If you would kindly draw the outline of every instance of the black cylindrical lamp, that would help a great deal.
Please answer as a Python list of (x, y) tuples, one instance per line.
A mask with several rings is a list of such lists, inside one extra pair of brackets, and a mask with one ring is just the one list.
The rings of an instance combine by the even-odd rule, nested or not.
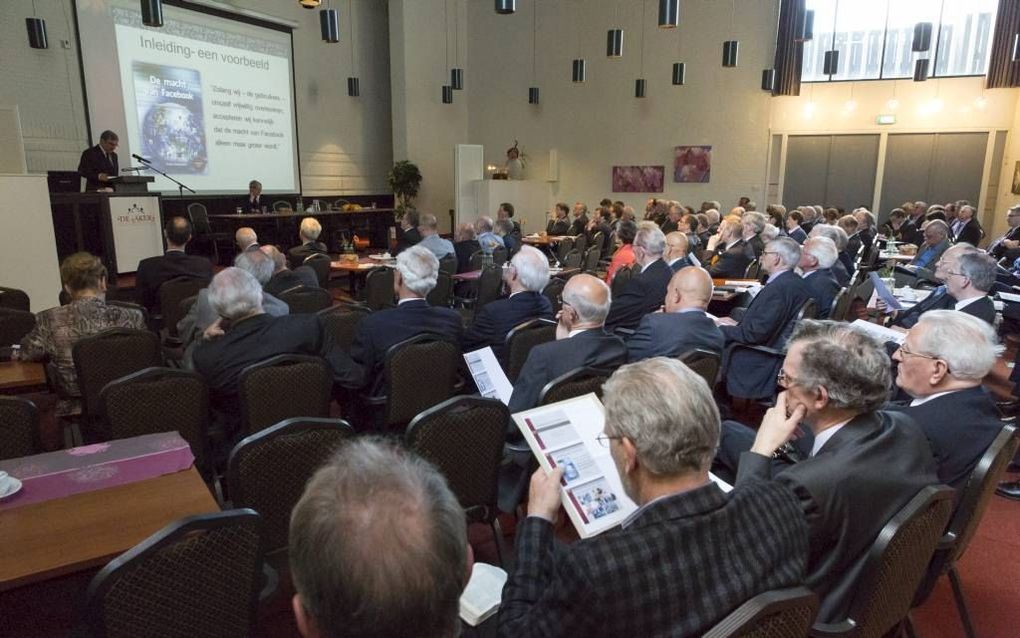
[(442, 85), (442, 103), (447, 104), (451, 104), (453, 101), (453, 88), (449, 85)]
[(540, 103), (539, 96), (539, 87), (529, 87), (529, 96), (528, 100), (529, 104), (533, 104), (536, 105)]
[(923, 82), (928, 79), (929, 71), (929, 59), (925, 58), (916, 60), (913, 78), (913, 82)]
[(453, 90), (462, 90), (464, 85), (464, 72), (462, 68), (451, 68), (451, 80), (450, 84)]
[(1020, 61), (1020, 32), (1014, 36), (1014, 37), (1011, 61), (1014, 62)]
[(739, 41), (734, 40), (724, 41), (723, 52), (723, 59), (722, 63), (723, 67), (737, 67), (738, 61)]
[(340, 42), (339, 13), (337, 9), (324, 9), (320, 11), (320, 27), (322, 40), (328, 43), (336, 43)]
[(635, 82), (635, 98), (642, 98), (646, 97), (646, 80), (642, 78), (638, 78)]
[(930, 50), (933, 25), (931, 22), (920, 22), (915, 25), (913, 34), (912, 47), (912, 52), (925, 52)]
[(347, 77), (347, 87), (348, 95), (352, 97), (356, 97), (360, 96), (360, 82), (359, 78), (355, 77)]
[(681, 62), (675, 62), (672, 67), (672, 84), (676, 86), (683, 86), (685, 83), (685, 78), (686, 72), (685, 63)]
[(805, 42), (813, 40), (813, 34), (814, 18), (815, 14), (813, 10), (804, 11), (803, 17), (798, 27), (797, 33), (794, 38), (796, 42)]
[(586, 79), (586, 63), (584, 59), (574, 59), (572, 62), (572, 82), (577, 83), (583, 83)]
[(838, 50), (833, 49), (825, 52), (823, 66), (823, 73), (826, 75), (834, 75), (838, 74), (839, 54)]
[(516, 0), (495, 0), (495, 10), (497, 14), (505, 15), (512, 14), (516, 11)]
[(659, 5), (658, 26), (661, 28), (676, 28), (679, 24), (679, 0), (660, 0)]
[(776, 72), (773, 68), (762, 70), (761, 89), (764, 91), (773, 91), (775, 86)]
[(48, 49), (48, 40), (45, 22), (43, 19), (33, 17), (31, 18), (26, 18), (26, 25), (30, 47), (36, 49)]
[(141, 11), (142, 21), (145, 26), (154, 27), (162, 27), (164, 23), (163, 19), (162, 4), (162, 0), (141, 0)]
[(622, 57), (623, 53), (623, 29), (610, 29), (607, 33), (607, 57)]

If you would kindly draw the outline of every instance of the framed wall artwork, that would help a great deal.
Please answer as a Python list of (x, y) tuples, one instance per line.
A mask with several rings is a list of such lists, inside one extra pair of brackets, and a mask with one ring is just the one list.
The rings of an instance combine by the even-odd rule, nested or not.
[(651, 192), (662, 193), (664, 188), (664, 165), (657, 166), (614, 166), (612, 174), (612, 192), (641, 193)]
[(710, 183), (712, 146), (677, 146), (675, 149), (674, 182), (683, 183)]

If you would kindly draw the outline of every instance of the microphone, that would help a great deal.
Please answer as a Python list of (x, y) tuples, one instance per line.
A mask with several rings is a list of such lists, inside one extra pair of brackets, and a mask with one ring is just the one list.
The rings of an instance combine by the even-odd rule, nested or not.
[(151, 162), (150, 161), (136, 154), (132, 154), (131, 156), (135, 159), (147, 164)]

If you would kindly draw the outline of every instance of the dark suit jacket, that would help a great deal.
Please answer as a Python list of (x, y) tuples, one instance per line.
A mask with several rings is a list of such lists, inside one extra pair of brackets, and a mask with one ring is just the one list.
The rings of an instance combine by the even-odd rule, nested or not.
[(787, 236), (794, 240), (799, 244), (803, 244), (807, 237), (806, 232), (799, 225), (791, 231), (787, 231)]
[(274, 317), (262, 314), (244, 320), (230, 327), (223, 336), (197, 344), (193, 356), (195, 370), (205, 378), (209, 386), (211, 407), (220, 415), (228, 434), (233, 434), (240, 425), (239, 382), (240, 374), (245, 367), (280, 354), (300, 354), (323, 357), (332, 370), (335, 382), (344, 387), (359, 387), (363, 382), (363, 369), (336, 345), (316, 315), (303, 314)]
[(601, 330), (591, 329), (578, 333), (573, 337), (542, 344), (532, 349), (519, 376), (508, 405), (510, 412), (514, 413), (533, 408), (537, 405), (540, 393), (547, 383), (575, 369), (583, 367), (615, 367), (626, 362), (627, 350), (622, 340)]
[(757, 234), (745, 241), (745, 242), (752, 252), (753, 252), (754, 258), (759, 258), (764, 251), (765, 247), (764, 240)]
[(372, 395), (378, 395), (382, 390), (384, 365), (386, 352), (391, 346), (421, 334), (432, 334), (459, 344), (463, 330), (460, 315), (452, 309), (430, 306), (423, 298), (402, 303), (396, 307), (374, 312), (365, 317), (360, 323), (350, 350), (353, 359), (364, 367), (367, 385)]
[(702, 310), (676, 313), (655, 313), (644, 315), (636, 331), (627, 341), (630, 362), (658, 356), (675, 357), (695, 349), (704, 349), (721, 355), (724, 345), (723, 335), (713, 321)]
[(988, 253), (997, 260), (1007, 256), (1008, 249), (1002, 242), (1005, 240), (1017, 240), (1020, 236), (1020, 226), (1009, 229), (1004, 235), (991, 243)]
[(509, 234), (502, 236), (504, 244), (508, 252), (508, 257), (511, 258), (521, 249), (521, 240), (519, 236), (514, 234)]
[[(898, 314), (892, 324), (898, 326), (909, 329), (915, 325), (922, 314), (931, 310), (948, 309), (954, 309), (957, 300), (947, 292), (943, 285), (932, 291), (930, 295), (910, 308)], [(965, 306), (960, 312), (969, 314), (985, 321), (990, 324), (994, 324), (996, 312), (994, 307), (994, 303), (990, 297), (986, 296)]]
[(842, 262), (838, 258), (831, 268), (831, 272), (834, 278), (841, 287), (848, 287), (850, 282), (850, 274)]
[(799, 225), (804, 231), (805, 233), (809, 235), (811, 231), (817, 222), (815, 221), (805, 221)]
[[(817, 593), (822, 601), (817, 621), (836, 622), (845, 618), (866, 553), (885, 524), (921, 489), (938, 482), (931, 448), (919, 427), (907, 415), (880, 411), (858, 415), (831, 437), (814, 456), (779, 470), (773, 479), (790, 487), (799, 498), (810, 529), (806, 585)], [(774, 476), (772, 458), (746, 451), (740, 458), (737, 486), (750, 478), (764, 479)]]
[(743, 278), (748, 266), (755, 258), (753, 251), (741, 238), (728, 249), (722, 245), (716, 247), (716, 258), (708, 270), (713, 278), (738, 279)]
[(979, 223), (976, 219), (971, 218), (960, 230), (954, 237), (955, 243), (966, 243), (977, 246), (982, 237), (983, 233)]
[(569, 231), (567, 234), (575, 236), (580, 235), (585, 233), (585, 230), (589, 220), (586, 214), (581, 215), (581, 216), (574, 218), (570, 225)]
[(264, 287), (264, 291), (276, 296), (294, 287), (299, 286), (319, 287), (318, 278), (315, 272), (310, 267), (302, 266), (292, 270), (288, 269), (283, 270), (275, 274)]
[(668, 264), (673, 273), (675, 273), (684, 268), (695, 265), (688, 254), (683, 257), (678, 259), (671, 264)]
[(328, 254), (328, 248), (324, 243), (316, 241), (314, 242), (307, 242), (299, 246), (292, 247), (288, 251), (288, 261), (291, 269), (295, 269), (303, 265), (305, 259), (313, 254)]
[(273, 202), (269, 195), (261, 193), (258, 198), (253, 199), (249, 194), (240, 199), (238, 204), (245, 213), (253, 212), (251, 213), (261, 212), (261, 208), (265, 206), (268, 212), (273, 212)]
[(457, 273), (466, 272), (470, 270), (470, 256), (481, 249), (479, 242), (474, 239), (454, 243), (454, 249), (458, 263)]
[(499, 636), (514, 638), (575, 636), (699, 637), (731, 611), (760, 592), (801, 584), (805, 563), (807, 527), (791, 492), (763, 482), (749, 482), (725, 495), (714, 483), (650, 503), (626, 528), (616, 528), (595, 537), (564, 545), (554, 540), (553, 525), (541, 518), (529, 517), (518, 527), (516, 565), (505, 586), (499, 616)]
[(566, 219), (558, 219), (554, 220), (550, 220), (547, 224), (546, 231), (548, 235), (557, 236), (561, 236), (570, 234), (570, 222)]
[(820, 269), (802, 279), (810, 296), (815, 300), (817, 311), (816, 318), (821, 319), (827, 319), (833, 302), (841, 287), (835, 279), (831, 269)]
[(491, 302), (478, 310), (471, 325), (466, 331), (462, 340), (463, 351), (468, 352), (490, 345), (501, 363), (505, 360), (505, 340), (508, 332), (516, 326), (531, 319), (540, 318), (553, 319), (552, 307), (548, 299), (540, 292), (525, 291)]
[(147, 309), (150, 315), (160, 312), (158, 289), (164, 282), (177, 277), (192, 277), (206, 281), (210, 280), (213, 274), (211, 262), (205, 257), (187, 254), (183, 251), (173, 250), (162, 255), (144, 259), (139, 262), (136, 274), (135, 292), (136, 302)]
[(905, 405), (888, 407), (892, 411), (899, 411), (911, 416), (924, 432), (934, 452), (939, 481), (960, 490), (984, 453), (1004, 426), (993, 400), (980, 385), (934, 398), (918, 406)]
[(858, 233), (849, 237), (846, 251), (845, 251), (850, 261), (851, 267), (855, 257), (864, 245), (862, 239)]
[(619, 295), (613, 299), (610, 311), (605, 323), (607, 330), (612, 331), (619, 327), (628, 328), (635, 328), (643, 316), (660, 308), (663, 304), (668, 284), (673, 274), (671, 269), (663, 260), (659, 259), (654, 262), (642, 273), (638, 272), (628, 281)]
[(838, 260), (845, 272), (849, 273), (854, 270), (854, 263), (852, 253), (848, 250), (838, 252)]
[(411, 228), (403, 232), (402, 233), (398, 227), (397, 236), (397, 243), (394, 254), (397, 254), (407, 248), (417, 244), (421, 241), (421, 237), (417, 228)]
[(86, 190), (90, 191), (113, 186), (111, 182), (101, 182), (98, 177), (101, 172), (110, 177), (119, 177), (119, 159), (115, 152), (110, 154), (109, 160), (104, 151), (97, 145), (82, 151), (78, 168), (78, 173), (87, 180)]
[(597, 232), (603, 233), (602, 239), (602, 243), (599, 247), (600, 251), (603, 256), (607, 256), (612, 240), (612, 227), (608, 224), (603, 222), (598, 224), (595, 228), (590, 231), (589, 236), (589, 240), (592, 240)]

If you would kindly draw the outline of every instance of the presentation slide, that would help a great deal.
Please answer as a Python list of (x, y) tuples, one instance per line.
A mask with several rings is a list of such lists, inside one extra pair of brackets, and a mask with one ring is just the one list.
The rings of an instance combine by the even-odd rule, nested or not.
[[(111, 129), (120, 136), (120, 169), (146, 166), (130, 156), (137, 153), (153, 166), (198, 192), (207, 194), (247, 192), (249, 180), (258, 179), (266, 192), (298, 192), (299, 186), (296, 128), (293, 97), (291, 32), (165, 5), (163, 28), (144, 27), (137, 0), (93, 0), (77, 4), (91, 130), (96, 142), (102, 130)], [(173, 194), (179, 187), (152, 169), (137, 173), (156, 177), (149, 190)]]

